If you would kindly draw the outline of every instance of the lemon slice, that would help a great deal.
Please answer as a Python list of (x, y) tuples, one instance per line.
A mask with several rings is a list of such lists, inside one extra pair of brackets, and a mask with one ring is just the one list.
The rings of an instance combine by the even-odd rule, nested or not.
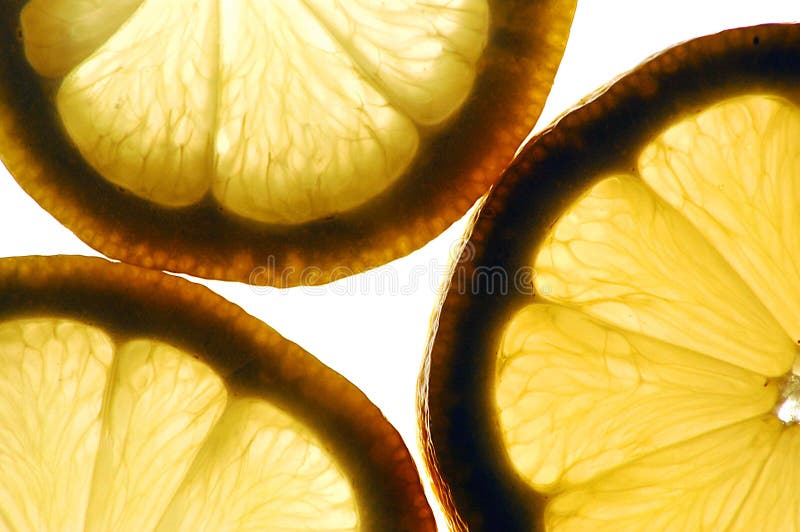
[[(546, 0), (523, 5), (502, 0), (395, 0), (377, 3), (360, 0), (219, 1), (209, 0), (86, 2), (79, 0), (32, 0), (11, 3), (0, 12), (7, 26), (20, 25), (21, 49), (14, 32), (3, 32), (8, 56), (0, 80), (25, 73), (26, 97), (7, 81), (2, 100), (10, 122), (30, 122), (29, 112), (40, 115), (43, 136), (56, 137), (58, 146), (39, 150), (17, 143), (13, 124), (7, 128), (0, 149), (10, 170), (38, 201), (65, 215), (58, 218), (103, 252), (126, 261), (210, 277), (245, 280), (258, 265), (270, 268), (268, 284), (310, 284), (285, 270), (312, 265), (326, 273), (328, 261), (358, 271), (412, 251), (457, 218), (495, 180), (539, 113), (564, 47), (575, 2)], [(20, 161), (38, 160), (56, 180), (47, 183)], [(112, 223), (102, 212), (113, 204), (116, 215)], [(180, 225), (181, 243), (166, 242)], [(272, 255), (275, 266), (262, 263)], [(70, 153), (67, 161), (55, 153)]]
[(196, 285), (160, 274), (94, 259), (61, 257), (6, 259), (0, 262), (0, 403), (0, 459), (4, 473), (0, 481), (0, 523), (8, 530), (307, 530), (329, 531), (387, 529), (434, 530), (433, 520), (411, 460), (398, 435), (366, 398), (346, 381), (236, 307)]
[[(465, 271), (458, 272), (439, 319), (439, 332), (424, 374), (423, 422), (430, 466), (456, 529), (552, 530), (793, 530), (800, 526), (791, 489), (798, 451), (800, 408), (800, 231), (800, 103), (795, 89), (799, 76), (780, 67), (800, 58), (798, 25), (773, 25), (735, 30), (685, 43), (640, 66), (533, 141), (486, 203), (491, 215), (478, 218)], [(506, 293), (488, 281), (487, 271), (506, 276)], [(712, 81), (701, 73), (717, 72)]]

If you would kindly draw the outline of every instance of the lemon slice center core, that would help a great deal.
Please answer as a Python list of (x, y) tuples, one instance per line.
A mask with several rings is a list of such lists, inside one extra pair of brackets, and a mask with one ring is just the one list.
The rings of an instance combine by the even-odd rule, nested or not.
[(797, 354), (791, 372), (780, 379), (780, 395), (775, 410), (777, 417), (787, 425), (791, 425), (800, 422), (800, 347), (798, 347)]

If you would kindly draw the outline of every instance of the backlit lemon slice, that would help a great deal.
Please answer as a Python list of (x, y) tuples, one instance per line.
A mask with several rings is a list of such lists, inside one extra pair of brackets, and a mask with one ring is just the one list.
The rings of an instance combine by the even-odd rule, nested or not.
[[(483, 279), (484, 284), (452, 287), (439, 321), (441, 329), (424, 378), (428, 391), (424, 411), (430, 462), (455, 525), (472, 529), (545, 530), (794, 530), (800, 528), (791, 475), (798, 469), (800, 402), (800, 105), (797, 73), (778, 66), (800, 62), (799, 26), (777, 25), (734, 30), (680, 45), (636, 69), (532, 142), (487, 203), (494, 216), (479, 218), (472, 240), (475, 259), (453, 278), (456, 284)], [(506, 292), (499, 291), (497, 273), (507, 276)], [(712, 82), (700, 73), (717, 72)]]
[(0, 261), (0, 463), (0, 523), (9, 530), (306, 530), (327, 531), (392, 529), (433, 530), (434, 526), (412, 462), (399, 437), (370, 402), (349, 383), (261, 323), (201, 287), (156, 273), (91, 258), (15, 258)]
[[(62, 220), (82, 237), (110, 255), (141, 264), (150, 259), (162, 268), (243, 280), (270, 255), (287, 266), (315, 266), (324, 270), (331, 257), (316, 257), (320, 247), (306, 240), (334, 240), (327, 244), (345, 256), (354, 243), (369, 265), (354, 257), (340, 265), (356, 270), (407, 252), (460, 215), (498, 175), (540, 110), (565, 42), (574, 2), (547, 0), (524, 6), (502, 0), (392, 0), (387, 2), (315, 0), (140, 0), (89, 2), (78, 0), (34, 0), (12, 3), (0, 12), (9, 26), (16, 21), (23, 41), (0, 44), (11, 55), (0, 73), (0, 80), (27, 70), (28, 94), (37, 93), (36, 111), (50, 124), (47, 134), (76, 159), (47, 169), (61, 182), (40, 190), (18, 159), (50, 159), (55, 147), (42, 154), (0, 139), (0, 149), (10, 170), (41, 203), (71, 210)], [(110, 202), (130, 220), (120, 227), (119, 241), (144, 247), (134, 252), (103, 239), (121, 225), (104, 221), (100, 203)], [(15, 87), (7, 87), (3, 98), (12, 122), (29, 112)], [(181, 224), (185, 240), (177, 249), (162, 240), (170, 222)], [(198, 263), (210, 252), (217, 270), (207, 271)], [(297, 275), (273, 279), (270, 284), (298, 284)], [(81, 190), (77, 204), (68, 198), (69, 190)], [(156, 249), (170, 249), (170, 259), (155, 255)], [(138, 225), (150, 226), (149, 235), (139, 234)], [(235, 255), (218, 248), (236, 245)], [(423, 239), (410, 220), (426, 231)]]

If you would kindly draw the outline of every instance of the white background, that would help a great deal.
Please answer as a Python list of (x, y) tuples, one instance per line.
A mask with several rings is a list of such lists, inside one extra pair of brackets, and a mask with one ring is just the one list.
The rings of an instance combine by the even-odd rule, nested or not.
[[(284, 290), (254, 290), (241, 284), (214, 282), (205, 284), (263, 320), (354, 382), (376, 403), (404, 437), (413, 454), (418, 458), (416, 439), (415, 388), (418, 370), (425, 346), (429, 320), (452, 249), (456, 248), (465, 227), (463, 219), (420, 251), (372, 272), (325, 287)], [(769, 22), (800, 21), (800, 0), (721, 1), (701, 0), (582, 0), (579, 4), (567, 49), (548, 102), (536, 129), (540, 129), (587, 94), (630, 69), (663, 48), (688, 39), (733, 27)], [(97, 255), (26, 196), (0, 165), (0, 215), (4, 223), (0, 232), (0, 256), (71, 254)]]

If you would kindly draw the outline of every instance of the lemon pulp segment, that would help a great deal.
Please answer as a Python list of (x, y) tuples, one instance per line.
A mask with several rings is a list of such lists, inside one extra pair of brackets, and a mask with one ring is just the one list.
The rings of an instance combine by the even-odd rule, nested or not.
[(725, 256), (707, 242), (699, 232), (677, 211), (658, 198), (640, 180), (626, 176), (616, 176), (601, 181), (562, 217), (552, 234), (547, 237), (534, 262), (536, 291), (554, 301), (577, 307), (585, 312), (621, 327), (667, 341), (772, 376), (780, 376), (791, 367), (795, 352), (793, 343), (756, 295), (727, 264)]
[(590, 480), (597, 475), (641, 456), (712, 429), (747, 419), (771, 411), (779, 394), (778, 386), (759, 375), (686, 349), (645, 336), (613, 327), (570, 308), (551, 304), (531, 305), (517, 315), (507, 332), (500, 363), (503, 367), (497, 397), (510, 454), (532, 484), (539, 490), (560, 491)]
[[(800, 201), (800, 109), (787, 99), (769, 95), (745, 95), (724, 100), (668, 128), (643, 148), (635, 173), (604, 176), (563, 213), (534, 254), (536, 299), (510, 319), (499, 347), (495, 396), (505, 448), (519, 474), (549, 499), (544, 512), (545, 527), (558, 530), (649, 529), (765, 529), (792, 530), (798, 522), (792, 475), (798, 467), (797, 378), (800, 332), (800, 237), (797, 206)], [(781, 500), (785, 511), (774, 508)]]
[[(220, 204), (239, 215), (269, 223), (298, 224), (351, 209), (377, 195), (407, 170), (425, 133), (449, 119), (464, 103), (476, 77), (479, 59), (488, 41), (489, 11), (487, 0), (393, 0), (388, 2), (316, 0), (178, 0), (167, 2), (152, 0), (119, 3), (57, 0), (31, 0), (22, 11), (23, 38), (30, 63), (42, 76), (64, 75), (55, 100), (66, 131), (85, 159), (106, 179), (156, 203), (173, 207), (196, 204), (210, 191)], [(88, 34), (77, 32), (84, 24), (97, 28)]]
[[(357, 518), (350, 492), (343, 478), (323, 449), (304, 434), (298, 423), (263, 401), (240, 399), (228, 405), (224, 418), (209, 436), (208, 441), (174, 498), (174, 502), (162, 518), (158, 529), (165, 531), (223, 530), (236, 526), (249, 530), (355, 530)], [(295, 464), (297, 469), (288, 471), (275, 466), (282, 463)]]
[(678, 123), (644, 151), (641, 157), (640, 168), (642, 178), (668, 202), (678, 208), (716, 248), (722, 250), (730, 264), (795, 342), (800, 341), (800, 230), (800, 147), (797, 141), (800, 137), (800, 110), (787, 100), (767, 97), (742, 98), (715, 112), (702, 113), (695, 120)]
[(209, 151), (216, 98), (212, 85), (216, 80), (216, 29), (213, 22), (217, 13), (215, 3), (179, 0), (171, 3), (144, 2), (126, 23), (86, 61), (71, 71), (63, 81), (57, 96), (58, 111), (69, 135), (84, 156), (97, 171), (111, 181), (145, 197), (156, 198), (167, 205), (184, 205), (199, 201), (209, 188), (211, 155)]
[(133, 13), (143, 0), (91, 1), (59, 0), (30, 0), (23, 9), (20, 20), (24, 39), (26, 57), (35, 70), (43, 76), (52, 77), (60, 77), (66, 74), (77, 64), (99, 47)]
[(0, 521), (6, 530), (56, 530), (60, 528), (78, 530), (83, 527), (90, 492), (93, 466), (98, 447), (101, 429), (99, 421), (104, 397), (104, 391), (113, 356), (113, 348), (108, 338), (97, 330), (70, 323), (63, 323), (29, 322), (25, 323), (5, 323), (0, 326), (0, 344), (2, 351), (0, 362), (0, 386), (2, 390), (0, 434), (0, 462), (3, 472), (0, 482)]
[(350, 483), (310, 431), (281, 410), (260, 399), (236, 397), (228, 393), (221, 378), (193, 356), (161, 342), (147, 339), (133, 339), (118, 345), (101, 330), (80, 322), (54, 318), (27, 318), (0, 323), (0, 460), (4, 473), (0, 481), (0, 524), (11, 530), (176, 530), (262, 529), (281, 530), (355, 530), (359, 523)]
[(226, 399), (223, 384), (209, 369), (193, 359), (165, 345), (143, 340), (138, 340), (120, 346), (115, 358), (116, 366), (108, 383), (107, 402), (94, 472), (93, 485), (104, 489), (93, 489), (87, 513), (87, 530), (113, 530), (123, 526), (144, 530), (152, 529), (170, 500), (163, 495), (174, 492), (195, 456), (212, 424), (218, 419)]
[[(755, 418), (665, 448), (555, 497), (545, 512), (545, 521), (552, 530), (761, 530), (760, 513), (746, 515), (739, 509), (748, 499), (762, 495), (754, 493), (754, 485), (769, 472), (764, 467), (784, 433), (780, 421), (773, 418)], [(774, 530), (793, 530), (794, 512), (788, 511), (782, 516), (783, 522)], [(794, 461), (792, 455), (783, 455), (781, 461)], [(796, 426), (786, 433), (792, 436), (798, 432)]]

